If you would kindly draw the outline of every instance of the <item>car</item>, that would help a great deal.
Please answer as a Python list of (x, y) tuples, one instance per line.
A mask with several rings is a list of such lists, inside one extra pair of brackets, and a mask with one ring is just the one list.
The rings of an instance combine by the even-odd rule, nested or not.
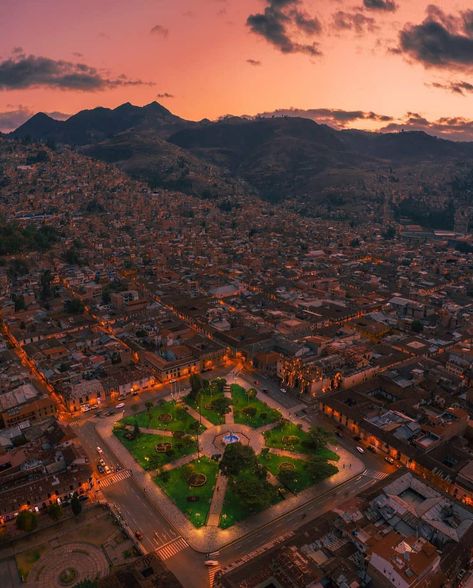
[(101, 458), (98, 460), (98, 464), (99, 464), (103, 467), (105, 467), (106, 463), (105, 465), (105, 462), (103, 458)]
[(388, 463), (392, 465), (393, 463), (394, 465), (394, 459), (390, 456), (385, 456), (384, 460)]
[(268, 393), (268, 389), (264, 388), (261, 390), (265, 393)]
[(119, 464), (117, 464), (115, 468), (115, 471), (118, 472), (122, 470), (122, 466)]
[(336, 431), (336, 436), (340, 438), (343, 438), (343, 436), (341, 432), (340, 431)]
[(364, 447), (363, 449), (361, 446), (356, 446), (356, 450), (360, 453), (362, 454), (365, 453)]
[(280, 391), (284, 394), (288, 393), (287, 392), (287, 390), (283, 388), (280, 388)]
[(375, 453), (376, 453), (376, 449), (373, 446), (369, 445), (367, 449), (372, 452)]
[(90, 410), (97, 410), (99, 407), (99, 405), (97, 404), (93, 405), (90, 408)]
[(125, 403), (124, 402), (120, 402), (122, 403), (117, 404), (115, 408), (118, 409), (124, 408), (125, 407)]
[(111, 470), (109, 466), (107, 465), (105, 465), (104, 468), (106, 474), (110, 474), (111, 472)]
[(88, 495), (79, 495), (78, 500), (81, 501), (87, 501), (89, 499)]
[(104, 474), (105, 472), (105, 471), (104, 467), (100, 464), (98, 464), (97, 467), (97, 469), (100, 474)]
[(139, 531), (135, 531), (135, 537), (139, 540), (141, 540), (143, 538), (143, 534)]
[(211, 567), (215, 567), (219, 565), (219, 562), (216, 560), (207, 560), (204, 562), (206, 566)]
[(103, 454), (103, 451), (101, 447), (99, 446), (97, 446), (96, 449), (97, 453), (102, 454)]

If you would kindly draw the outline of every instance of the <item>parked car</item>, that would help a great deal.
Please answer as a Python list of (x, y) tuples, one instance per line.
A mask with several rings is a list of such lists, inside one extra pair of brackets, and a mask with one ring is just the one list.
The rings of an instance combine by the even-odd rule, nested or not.
[(111, 472), (111, 470), (109, 466), (107, 465), (105, 465), (104, 468), (106, 474), (110, 474)]
[(365, 451), (361, 446), (357, 446), (356, 449), (358, 452), (362, 454), (366, 452)]
[(390, 456), (385, 456), (384, 460), (388, 463), (392, 465), (393, 463), (394, 465), (394, 459)]
[(216, 560), (206, 560), (205, 563), (206, 566), (211, 567), (215, 567), (219, 565), (219, 562)]
[(96, 449), (99, 454), (103, 454), (103, 451), (101, 447), (99, 446), (97, 446)]
[(97, 467), (97, 469), (100, 474), (104, 474), (105, 472), (105, 471), (104, 467), (100, 464), (98, 464)]
[(343, 436), (341, 432), (340, 431), (336, 431), (336, 436), (340, 438), (343, 438)]
[(125, 407), (125, 403), (123, 402), (119, 402), (121, 403), (117, 404), (115, 408), (118, 409), (120, 409)]
[(103, 467), (105, 467), (106, 463), (105, 465), (105, 462), (103, 458), (100, 458), (98, 461), (99, 464)]

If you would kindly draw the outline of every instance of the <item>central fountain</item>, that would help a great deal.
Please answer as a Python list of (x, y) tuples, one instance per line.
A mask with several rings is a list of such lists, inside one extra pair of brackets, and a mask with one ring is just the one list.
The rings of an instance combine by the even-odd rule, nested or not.
[(232, 432), (229, 432), (223, 436), (223, 442), (226, 446), (227, 445), (235, 443), (240, 442), (240, 437), (236, 434)]

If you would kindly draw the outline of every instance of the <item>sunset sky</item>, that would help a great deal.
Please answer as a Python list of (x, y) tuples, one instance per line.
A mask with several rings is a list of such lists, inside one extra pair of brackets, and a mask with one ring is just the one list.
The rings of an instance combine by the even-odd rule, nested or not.
[(127, 101), (141, 105), (157, 100), (178, 115), (192, 119), (288, 110), (334, 126), (374, 129), (421, 128), (453, 138), (473, 138), (473, 9), (472, 0), (438, 0), (434, 4), (421, 0), (21, 0), (0, 1), (0, 130), (13, 129), (34, 112), (43, 111), (59, 116), (99, 105), (113, 107)]

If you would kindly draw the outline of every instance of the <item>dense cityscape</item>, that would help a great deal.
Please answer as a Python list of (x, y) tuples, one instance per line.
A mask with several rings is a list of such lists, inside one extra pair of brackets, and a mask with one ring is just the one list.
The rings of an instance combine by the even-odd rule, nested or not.
[(249, 0), (111, 1), (3, 0), (0, 50), (0, 588), (473, 588), (473, 116), (471, 109), (473, 58), (473, 11), (466, 0), (410, 0)]

